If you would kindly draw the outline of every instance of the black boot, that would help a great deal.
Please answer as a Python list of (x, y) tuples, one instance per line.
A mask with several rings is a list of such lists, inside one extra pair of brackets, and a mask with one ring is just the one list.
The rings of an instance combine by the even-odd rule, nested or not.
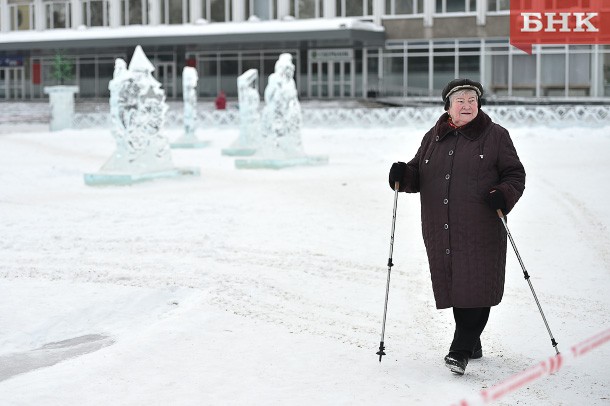
[(478, 359), (482, 358), (483, 354), (482, 350), (482, 346), (480, 340), (479, 340), (472, 353), (472, 357), (471, 355), (470, 359)]
[(451, 351), (445, 358), (445, 365), (454, 373), (461, 375), (463, 375), (467, 366), (469, 359), (468, 355), (462, 352), (455, 352)]

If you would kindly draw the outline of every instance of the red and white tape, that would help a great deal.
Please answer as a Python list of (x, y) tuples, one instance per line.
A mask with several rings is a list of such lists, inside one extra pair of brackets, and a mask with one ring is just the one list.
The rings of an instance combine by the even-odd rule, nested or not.
[(465, 399), (451, 405), (454, 406), (476, 406), (489, 404), (514, 391), (544, 376), (552, 374), (558, 371), (564, 366), (570, 363), (574, 360), (585, 355), (592, 350), (610, 341), (610, 329), (607, 329), (571, 347), (570, 351), (566, 353), (561, 353), (537, 364), (487, 389), (480, 391), (478, 395), (471, 398)]

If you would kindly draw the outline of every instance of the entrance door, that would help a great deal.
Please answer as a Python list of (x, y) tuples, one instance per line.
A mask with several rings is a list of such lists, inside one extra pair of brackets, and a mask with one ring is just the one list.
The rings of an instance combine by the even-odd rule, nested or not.
[(176, 98), (176, 70), (174, 62), (157, 62), (155, 66), (156, 66), (154, 73), (155, 78), (160, 82), (162, 87), (165, 91), (166, 98)]
[(353, 54), (353, 50), (310, 50), (308, 61), (308, 97), (317, 98), (342, 98), (355, 96), (355, 78)]
[(24, 67), (5, 67), (0, 69), (0, 98), (9, 99), (25, 99), (25, 82)]

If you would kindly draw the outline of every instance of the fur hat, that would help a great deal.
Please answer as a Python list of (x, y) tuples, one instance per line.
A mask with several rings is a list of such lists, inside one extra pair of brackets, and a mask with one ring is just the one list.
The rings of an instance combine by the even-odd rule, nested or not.
[(444, 108), (446, 112), (449, 108), (449, 96), (454, 93), (461, 90), (472, 90), (476, 92), (478, 97), (478, 108), (481, 109), (481, 99), (483, 95), (484, 91), (482, 86), (480, 83), (467, 79), (454, 79), (448, 83), (445, 87), (442, 92), (442, 99), (445, 104)]

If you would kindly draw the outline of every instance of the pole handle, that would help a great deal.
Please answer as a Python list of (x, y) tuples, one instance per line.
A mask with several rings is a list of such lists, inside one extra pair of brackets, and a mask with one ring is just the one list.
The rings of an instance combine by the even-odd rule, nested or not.
[(394, 185), (394, 189), (396, 192), (399, 188), (399, 183), (397, 180)]
[(504, 216), (501, 209), (497, 209), (497, 213), (499, 217), (499, 218), (503, 218)]

